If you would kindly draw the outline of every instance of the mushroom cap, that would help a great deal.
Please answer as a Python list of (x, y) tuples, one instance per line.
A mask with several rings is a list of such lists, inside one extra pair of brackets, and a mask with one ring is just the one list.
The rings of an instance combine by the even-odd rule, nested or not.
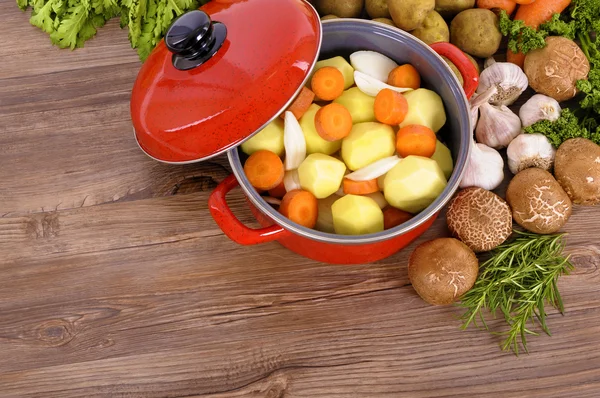
[(557, 180), (568, 195), (574, 204), (588, 205), (595, 205), (600, 204), (600, 146), (589, 140), (584, 138), (573, 138), (565, 141), (558, 149), (555, 157), (554, 173)]
[(454, 238), (438, 238), (421, 244), (414, 250), (409, 259), (408, 276), (415, 290), (423, 300), (433, 305), (448, 305), (455, 301), (473, 286), (478, 276), (479, 266), (477, 257), (465, 244)]
[(572, 211), (572, 203), (565, 191), (548, 171), (537, 168), (530, 168), (522, 171), (513, 177), (507, 189), (506, 198), (512, 210), (515, 222), (529, 231), (540, 234), (547, 234), (557, 232), (568, 220)]
[(538, 93), (551, 97), (560, 102), (573, 98), (577, 94), (576, 81), (586, 79), (590, 70), (590, 64), (586, 56), (576, 43), (564, 37), (550, 36), (545, 39), (547, 45), (543, 48), (534, 50), (528, 53), (524, 62), (524, 70), (529, 80), (529, 85)]
[(493, 192), (477, 187), (469, 187), (459, 192), (451, 202), (446, 215), (448, 227), (453, 236), (459, 239), (475, 252), (483, 252), (491, 250), (504, 242), (512, 234), (512, 212), (507, 202)]

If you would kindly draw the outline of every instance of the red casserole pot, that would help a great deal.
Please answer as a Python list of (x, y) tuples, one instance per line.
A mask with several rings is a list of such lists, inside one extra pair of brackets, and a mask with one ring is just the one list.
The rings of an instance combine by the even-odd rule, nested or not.
[[(478, 85), (478, 75), (476, 69), (462, 52), (449, 43), (438, 43), (428, 46), (408, 33), (377, 22), (355, 19), (336, 19), (324, 21), (321, 26), (315, 10), (304, 0), (214, 0), (200, 9), (214, 20), (222, 23), (227, 34), (219, 48), (200, 65), (186, 70), (190, 62), (183, 58), (189, 51), (189, 29), (178, 37), (174, 31), (175, 23), (141, 70), (132, 95), (132, 118), (137, 140), (141, 149), (156, 160), (177, 164), (201, 161), (226, 151), (233, 173), (214, 190), (209, 199), (209, 209), (217, 224), (230, 239), (242, 245), (252, 245), (274, 241), (303, 256), (326, 263), (347, 264), (369, 263), (388, 257), (404, 247), (426, 231), (458, 188), (468, 159), (472, 137), (472, 129), (468, 100)], [(264, 200), (250, 184), (243, 171), (244, 154), (236, 147), (284, 111), (305, 84), (318, 58), (324, 59), (339, 55), (346, 56), (359, 49), (376, 51), (394, 59), (398, 64), (411, 63), (420, 73), (424, 87), (433, 89), (442, 97), (447, 115), (446, 125), (440, 133), (452, 152), (455, 168), (444, 191), (431, 205), (408, 221), (394, 228), (370, 235), (351, 236), (332, 234), (306, 228), (287, 219)], [(248, 65), (240, 72), (241, 63), (235, 64), (234, 39), (246, 41), (246, 55), (251, 56), (249, 35), (252, 27), (266, 29), (263, 24), (291, 12), (296, 17), (270, 29), (294, 42), (291, 52), (269, 53), (263, 46), (277, 49), (282, 43), (266, 30), (256, 50), (270, 55), (268, 60), (257, 65)], [(253, 229), (242, 224), (233, 214), (226, 202), (226, 194), (238, 186), (245, 192), (251, 211), (263, 228)], [(270, 86), (252, 97), (237, 95), (232, 83), (222, 83), (234, 73), (251, 85), (259, 74), (263, 79), (266, 73), (274, 78)], [(174, 107), (177, 88), (188, 84), (196, 90), (183, 100), (183, 107)], [(192, 20), (197, 38), (208, 31), (200, 14), (193, 14)], [(446, 56), (457, 66), (465, 82), (464, 90), (441, 56)], [(191, 105), (207, 103), (211, 108), (202, 115)], [(219, 42), (218, 29), (213, 27), (211, 42)], [(263, 18), (265, 13), (270, 15), (261, 23), (252, 24), (253, 18)], [(229, 122), (215, 123), (225, 113)]]

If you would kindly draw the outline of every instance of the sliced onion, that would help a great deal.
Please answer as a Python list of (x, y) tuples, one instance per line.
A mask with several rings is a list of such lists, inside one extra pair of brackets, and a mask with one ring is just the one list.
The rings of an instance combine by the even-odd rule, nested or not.
[(278, 206), (281, 204), (281, 200), (280, 199), (269, 196), (264, 196), (262, 197), (267, 203)]
[(380, 191), (369, 194), (363, 196), (365, 196), (370, 198), (374, 200), (380, 208), (380, 209), (384, 209), (388, 204), (387, 200), (385, 198), (384, 194)]
[(340, 187), (334, 194), (341, 197), (345, 196), (346, 194), (343, 189), (343, 185), (344, 184), (340, 185)]
[(350, 54), (350, 63), (355, 70), (366, 74), (382, 82), (386, 82), (391, 71), (399, 65), (396, 62), (384, 55), (373, 51), (358, 51)]
[(392, 86), (385, 83), (364, 73), (355, 70), (354, 75), (355, 82), (358, 88), (364, 93), (370, 96), (375, 97), (382, 90), (386, 88), (402, 93), (413, 90), (410, 88), (404, 88)]
[(302, 189), (301, 188), (298, 171), (295, 168), (294, 170), (290, 170), (285, 172), (284, 177), (284, 186), (287, 192), (298, 189)]
[(306, 143), (304, 135), (299, 123), (292, 112), (286, 110), (285, 114), (284, 137), (284, 146), (286, 155), (284, 165), (286, 170), (292, 170), (297, 169), (306, 157)]
[(390, 170), (400, 162), (401, 158), (395, 155), (388, 157), (384, 158), (370, 164), (364, 167), (345, 176), (345, 178), (355, 181), (366, 181), (370, 180), (375, 179), (386, 173)]

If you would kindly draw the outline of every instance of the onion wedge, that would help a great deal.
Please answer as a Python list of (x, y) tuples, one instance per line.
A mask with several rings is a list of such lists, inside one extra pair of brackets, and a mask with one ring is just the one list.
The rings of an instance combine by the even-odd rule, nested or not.
[(366, 74), (382, 82), (387, 82), (388, 76), (391, 71), (399, 65), (396, 62), (384, 55), (374, 51), (358, 51), (351, 54), (349, 58), (352, 67), (356, 70)]
[(295, 170), (290, 170), (285, 172), (283, 181), (286, 192), (290, 192), (290, 191), (298, 189), (302, 189), (300, 183), (299, 179), (299, 175), (297, 169), (293, 169)]
[(306, 143), (304, 135), (299, 123), (292, 112), (286, 110), (284, 120), (284, 138), (285, 158), (284, 165), (286, 171), (297, 169), (306, 157)]
[(280, 199), (269, 196), (264, 196), (262, 197), (267, 203), (278, 206), (281, 204), (281, 200)]
[(392, 86), (385, 83), (379, 80), (359, 71), (355, 71), (354, 74), (355, 83), (360, 90), (364, 93), (370, 96), (375, 97), (382, 90), (386, 88), (401, 93), (413, 90), (411, 88), (404, 88)]
[(366, 181), (370, 180), (375, 179), (385, 174), (394, 167), (401, 161), (401, 158), (395, 155), (393, 156), (387, 157), (374, 162), (345, 176), (345, 178), (355, 181)]

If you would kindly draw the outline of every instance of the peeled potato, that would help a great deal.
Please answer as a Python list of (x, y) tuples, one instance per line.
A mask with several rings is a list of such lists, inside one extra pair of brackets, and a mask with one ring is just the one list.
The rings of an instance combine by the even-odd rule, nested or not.
[(446, 122), (446, 115), (442, 99), (436, 92), (427, 89), (421, 88), (419, 89), (403, 93), (408, 103), (408, 112), (404, 120), (400, 125), (400, 128), (409, 125), (422, 125), (428, 127), (437, 133), (443, 127)]
[(351, 114), (353, 123), (373, 122), (376, 120), (374, 110), (375, 97), (372, 97), (364, 93), (357, 87), (353, 87), (343, 92), (334, 102), (345, 106)]
[(342, 140), (341, 156), (349, 169), (354, 171), (383, 158), (394, 155), (395, 149), (395, 135), (392, 126), (374, 122), (367, 122), (354, 125), (349, 135)]
[(284, 150), (284, 124), (281, 119), (277, 118), (270, 123), (258, 133), (240, 145), (242, 150), (246, 155), (250, 155), (259, 150), (268, 150), (282, 157)]
[(332, 206), (334, 202), (341, 198), (335, 194), (318, 200), (318, 215), (316, 224), (314, 229), (324, 232), (331, 233), (335, 233), (333, 222)]
[(333, 222), (335, 233), (345, 235), (360, 235), (374, 233), (383, 231), (384, 227), (383, 214), (382, 210), (374, 200), (369, 197), (349, 194), (337, 200), (332, 207)]
[(308, 156), (301, 164), (298, 169), (298, 174), (301, 188), (310, 192), (318, 199), (323, 199), (333, 194), (339, 189), (346, 170), (346, 165), (342, 161), (327, 155), (320, 153), (315, 153)]
[(430, 158), (412, 155), (403, 159), (392, 169), (386, 174), (384, 185), (384, 191), (385, 197), (389, 204), (397, 208), (414, 214), (420, 212), (428, 206), (440, 195), (447, 185), (447, 181), (442, 170), (436, 161)]
[(333, 141), (326, 141), (319, 135), (316, 129), (314, 120), (317, 112), (321, 107), (319, 105), (312, 103), (305, 114), (300, 118), (299, 123), (305, 137), (307, 154), (318, 153), (330, 155), (336, 152), (341, 148), (342, 142), (341, 140)]
[(453, 159), (450, 151), (444, 144), (437, 140), (436, 144), (436, 148), (434, 153), (431, 157), (431, 159), (435, 160), (443, 171), (445, 176), (448, 181), (453, 171)]
[(340, 56), (336, 56), (325, 60), (318, 61), (315, 65), (315, 67), (312, 73), (314, 74), (316, 71), (324, 67), (328, 66), (337, 68), (342, 74), (344, 78), (344, 89), (347, 89), (354, 85), (354, 70), (350, 64), (344, 58)]

